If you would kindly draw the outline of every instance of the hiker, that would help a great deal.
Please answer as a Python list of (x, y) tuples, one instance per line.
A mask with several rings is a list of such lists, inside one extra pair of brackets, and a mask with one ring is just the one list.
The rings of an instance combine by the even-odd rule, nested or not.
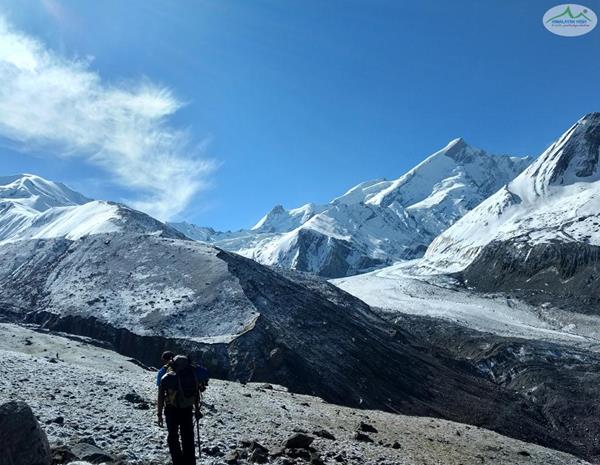
[(169, 364), (173, 359), (176, 355), (171, 351), (165, 351), (161, 356), (161, 367), (158, 371), (157, 375), (156, 382), (157, 387), (161, 386), (160, 385), (161, 378), (166, 374)]
[(197, 423), (201, 416), (199, 406), (200, 392), (204, 390), (208, 381), (208, 374), (206, 370), (199, 366), (192, 365), (188, 357), (181, 355), (176, 355), (167, 366), (166, 372), (160, 380), (157, 404), (158, 412), (158, 426), (163, 427), (163, 410), (168, 432), (167, 441), (174, 465), (196, 465), (194, 437), (194, 416)]

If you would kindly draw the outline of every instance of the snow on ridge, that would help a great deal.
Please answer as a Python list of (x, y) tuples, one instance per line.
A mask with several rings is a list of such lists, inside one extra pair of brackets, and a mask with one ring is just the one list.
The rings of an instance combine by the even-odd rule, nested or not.
[(389, 181), (384, 178), (379, 178), (377, 179), (363, 182), (353, 187), (341, 196), (337, 197), (331, 201), (331, 204), (336, 204), (340, 203), (349, 204), (354, 204), (367, 201), (374, 196), (391, 185), (392, 181)]
[(434, 153), (396, 180), (387, 188), (369, 200), (369, 203), (387, 206), (395, 200), (401, 199), (401, 203), (407, 206), (421, 202), (431, 195), (435, 194), (444, 180), (458, 176), (468, 182), (481, 181), (484, 185), (485, 178), (491, 175), (507, 181), (522, 171), (532, 160), (527, 157), (521, 158), (504, 155), (491, 155), (483, 150), (468, 145), (461, 137), (452, 141), (442, 149)]
[(121, 218), (118, 205), (102, 201), (92, 201), (82, 205), (66, 207), (56, 207), (50, 208), (36, 215), (30, 215), (19, 223), (19, 227), (6, 230), (3, 226), (7, 222), (5, 215), (0, 214), (0, 243), (12, 242), (22, 240), (62, 237), (72, 240), (77, 240), (86, 235), (116, 232), (121, 229), (117, 223)]
[(112, 232), (119, 230), (116, 220), (122, 219), (117, 205), (102, 201), (93, 201), (74, 191), (61, 183), (53, 182), (31, 173), (0, 177), (0, 243), (12, 242), (22, 240), (61, 237), (74, 240), (89, 234)]

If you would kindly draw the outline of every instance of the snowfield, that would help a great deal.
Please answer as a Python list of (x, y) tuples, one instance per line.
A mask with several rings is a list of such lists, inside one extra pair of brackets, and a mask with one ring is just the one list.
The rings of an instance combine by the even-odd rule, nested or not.
[(583, 315), (560, 311), (548, 306), (536, 307), (506, 295), (488, 295), (466, 289), (445, 275), (422, 274), (422, 259), (401, 263), (365, 274), (329, 281), (369, 304), (391, 314), (395, 312), (441, 318), (478, 330), (510, 337), (519, 337), (567, 343), (600, 351), (600, 318), (592, 315)]
[[(495, 464), (572, 465), (589, 463), (566, 454), (505, 437), (479, 428), (436, 419), (404, 416), (374, 411), (350, 409), (328, 404), (315, 397), (290, 394), (282, 387), (224, 382), (213, 380), (205, 394), (201, 424), (202, 457), (198, 464), (222, 464), (226, 453), (237, 450), (243, 455), (249, 441), (255, 440), (273, 452), (295, 432), (302, 431), (316, 438), (313, 445), (326, 464), (420, 465), (425, 464), (454, 465)], [(156, 425), (154, 399), (156, 392), (154, 372), (145, 370), (121, 355), (89, 344), (81, 338), (74, 339), (39, 332), (11, 324), (0, 324), (0, 402), (23, 399), (31, 406), (48, 436), (52, 447), (68, 446), (81, 442), (93, 443), (106, 452), (133, 465), (159, 465), (168, 461), (165, 430)], [(373, 442), (358, 441), (353, 437), (361, 421), (373, 426), (379, 433), (367, 433)], [(271, 457), (271, 464), (307, 463), (302, 461), (290, 462), (288, 458)], [(326, 430), (334, 439), (319, 438), (312, 432)], [(124, 399), (127, 394), (137, 394), (141, 399), (137, 404)], [(249, 463), (242, 457), (238, 463)]]

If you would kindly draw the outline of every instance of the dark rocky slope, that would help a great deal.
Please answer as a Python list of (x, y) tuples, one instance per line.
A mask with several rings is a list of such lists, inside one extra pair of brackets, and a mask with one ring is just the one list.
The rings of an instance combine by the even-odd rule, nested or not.
[(189, 241), (147, 235), (105, 234), (72, 241), (62, 239), (30, 241), (3, 245), (0, 249), (0, 308), (8, 319), (41, 323), (47, 327), (105, 340), (122, 353), (136, 357), (146, 364), (155, 364), (162, 349), (173, 346), (203, 360), (220, 378), (245, 381), (266, 381), (288, 386), (292, 391), (317, 395), (330, 402), (411, 414), (441, 417), (488, 428), (510, 436), (586, 456), (597, 455), (597, 447), (570, 434), (573, 419), (567, 415), (555, 424), (540, 404), (520, 394), (516, 389), (490, 380), (488, 374), (450, 353), (432, 352), (427, 341), (399, 328), (393, 328), (361, 301), (318, 279), (295, 273), (282, 274), (243, 257)]
[(485, 292), (505, 291), (523, 298), (535, 304), (549, 303), (564, 310), (600, 315), (600, 247), (582, 242), (555, 242), (530, 245), (514, 241), (494, 241), (487, 245), (470, 265), (458, 275), (468, 286), (472, 286)]
[(564, 437), (569, 437), (575, 452), (594, 461), (600, 461), (600, 438), (597, 433), (600, 429), (600, 408), (598, 388), (600, 384), (600, 354), (596, 351), (581, 350), (566, 345), (518, 338), (508, 338), (478, 331), (443, 320), (434, 318), (381, 312), (395, 327), (400, 328), (416, 340), (428, 340), (430, 351), (444, 357), (449, 357), (468, 363), (495, 384), (506, 388), (517, 394), (523, 402), (536, 404), (547, 421), (550, 429), (563, 432)]

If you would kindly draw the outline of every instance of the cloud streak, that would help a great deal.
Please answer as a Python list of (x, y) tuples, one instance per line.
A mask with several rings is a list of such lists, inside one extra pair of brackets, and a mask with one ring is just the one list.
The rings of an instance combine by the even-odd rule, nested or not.
[(104, 82), (99, 75), (90, 69), (89, 62), (61, 57), (33, 38), (15, 30), (0, 16), (0, 136), (23, 144), (43, 147), (49, 156), (74, 157), (82, 158), (100, 167), (110, 174), (115, 182), (136, 192), (135, 198), (125, 200), (129, 204), (162, 220), (173, 218), (183, 211), (198, 192), (206, 188), (216, 163), (199, 157), (200, 150), (192, 145), (186, 133), (168, 126), (168, 120), (182, 105), (169, 90), (146, 81), (130, 84), (112, 85)]

